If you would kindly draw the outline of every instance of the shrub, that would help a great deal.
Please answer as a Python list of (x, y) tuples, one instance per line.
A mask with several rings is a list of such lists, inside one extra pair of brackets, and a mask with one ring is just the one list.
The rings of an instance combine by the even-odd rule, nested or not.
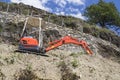
[(3, 29), (1, 22), (0, 24), (0, 32), (2, 31), (2, 27)]
[(61, 73), (62, 76), (60, 80), (79, 80), (80, 78), (80, 76), (78, 76), (74, 73), (71, 73), (73, 72), (69, 69), (64, 61), (60, 62), (60, 63), (58, 67), (60, 67)]
[(15, 58), (13, 57), (11, 58), (9, 57), (4, 59), (7, 63), (8, 64), (14, 64), (15, 62)]
[(15, 73), (15, 80), (36, 80), (37, 76), (31, 71), (26, 69), (25, 70), (21, 70), (19, 74), (17, 76)]
[(78, 61), (74, 59), (75, 60), (71, 62), (71, 63), (74, 68), (78, 67)]
[(0, 70), (0, 80), (5, 80), (5, 76), (2, 72), (0, 68)]
[(83, 54), (86, 54), (83, 52), (79, 52), (77, 53), (71, 53), (70, 56), (77, 57)]

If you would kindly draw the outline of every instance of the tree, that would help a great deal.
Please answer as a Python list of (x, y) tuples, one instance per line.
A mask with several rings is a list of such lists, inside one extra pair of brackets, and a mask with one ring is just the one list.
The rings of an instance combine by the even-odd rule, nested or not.
[(106, 27), (106, 25), (111, 25), (120, 26), (120, 14), (115, 6), (113, 2), (111, 2), (107, 3), (102, 0), (98, 0), (100, 1), (96, 4), (94, 4), (86, 8), (84, 14), (88, 19), (87, 18), (88, 22), (98, 24), (103, 27)]

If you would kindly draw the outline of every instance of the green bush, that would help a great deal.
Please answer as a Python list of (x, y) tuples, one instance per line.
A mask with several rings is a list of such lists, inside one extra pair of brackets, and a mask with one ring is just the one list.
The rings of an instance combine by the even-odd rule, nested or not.
[(113, 35), (114, 35), (116, 34), (108, 29), (104, 28), (99, 28), (98, 26), (92, 25), (85, 23), (83, 27), (83, 32), (86, 33), (90, 34), (96, 37), (98, 37), (103, 33)]
[(79, 80), (80, 78), (80, 76), (78, 76), (74, 73), (72, 73), (72, 72), (68, 67), (64, 61), (60, 62), (59, 66), (62, 73), (61, 74), (62, 76), (60, 80)]
[[(26, 70), (21, 70), (19, 74), (18, 72), (18, 76), (17, 74), (13, 75), (15, 76), (15, 80), (36, 80), (37, 78), (37, 77), (32, 71), (25, 69)], [(38, 80), (40, 80), (39, 78)]]
[(75, 60), (71, 62), (71, 63), (74, 68), (78, 67), (78, 61), (74, 59)]
[(14, 64), (15, 62), (15, 58), (13, 57), (8, 57), (3, 60), (6, 61), (7, 64)]
[(14, 75), (14, 80), (52, 80), (50, 79), (46, 79), (40, 78), (37, 76), (36, 75), (32, 70), (23, 69), (25, 70), (20, 70), (19, 72)]
[(6, 77), (2, 72), (0, 68), (0, 80), (5, 80), (5, 76)]
[(1, 22), (0, 24), (0, 32), (2, 31), (2, 27), (3, 29)]

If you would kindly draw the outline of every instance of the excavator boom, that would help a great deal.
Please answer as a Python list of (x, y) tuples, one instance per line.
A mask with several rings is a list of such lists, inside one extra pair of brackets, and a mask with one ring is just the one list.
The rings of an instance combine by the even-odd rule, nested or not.
[(70, 43), (81, 46), (84, 48), (89, 55), (92, 55), (93, 53), (88, 46), (86, 42), (87, 41), (82, 40), (80, 41), (77, 39), (73, 38), (69, 36), (65, 36), (65, 37), (59, 40), (54, 41), (49, 43), (50, 46), (45, 49), (46, 52), (53, 49), (58, 47), (64, 44), (70, 44)]

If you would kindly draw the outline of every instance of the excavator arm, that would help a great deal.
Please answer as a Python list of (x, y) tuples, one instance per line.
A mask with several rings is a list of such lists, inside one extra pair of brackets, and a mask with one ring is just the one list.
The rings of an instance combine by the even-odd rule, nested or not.
[(54, 41), (49, 43), (50, 46), (45, 49), (46, 53), (47, 52), (62, 45), (65, 44), (70, 44), (70, 43), (81, 46), (84, 48), (89, 55), (92, 55), (93, 53), (88, 46), (86, 42), (87, 41), (82, 40), (80, 41), (77, 39), (73, 38), (69, 36), (66, 36), (62, 38), (62, 39)]

